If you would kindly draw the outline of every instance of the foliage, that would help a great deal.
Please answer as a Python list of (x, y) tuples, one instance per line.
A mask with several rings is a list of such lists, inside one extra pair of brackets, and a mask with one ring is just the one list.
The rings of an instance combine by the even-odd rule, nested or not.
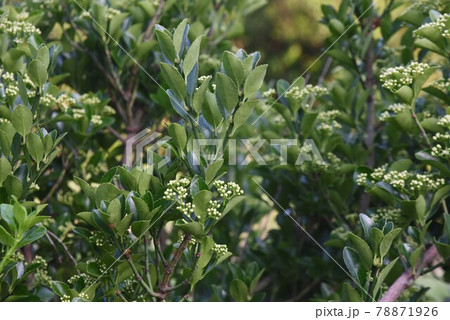
[[(325, 52), (332, 63), (323, 65), (317, 85), (300, 76), (292, 81), (265, 79), (269, 66), (260, 62), (262, 54), (234, 48), (236, 38), (243, 35), (244, 17), (263, 6), (265, 1), (125, 1), (102, 2), (29, 1), (2, 6), (0, 22), (1, 63), (0, 78), (0, 301), (24, 301), (254, 301), (305, 300), (368, 301), (384, 299), (411, 301), (430, 299), (435, 288), (425, 289), (418, 282), (395, 297), (391, 292), (402, 272), (415, 279), (438, 268), (443, 271), (432, 275), (439, 281), (447, 284), (450, 249), (450, 220), (447, 207), (450, 139), (449, 79), (449, 5), (442, 1), (389, 2), (378, 8), (369, 0), (342, 0), (338, 6), (322, 5), (323, 23), (329, 30)], [(137, 153), (133, 159), (125, 146), (146, 128), (166, 135), (159, 148), (147, 154), (154, 162), (145, 164)], [(198, 144), (199, 139), (215, 142), (215, 146)]]

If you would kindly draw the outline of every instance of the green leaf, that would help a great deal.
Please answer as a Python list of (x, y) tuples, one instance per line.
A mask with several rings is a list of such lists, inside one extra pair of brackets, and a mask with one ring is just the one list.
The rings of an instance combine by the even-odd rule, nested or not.
[(386, 278), (396, 263), (399, 258), (397, 256), (397, 258), (390, 262), (379, 274), (377, 278), (377, 280), (373, 290), (373, 297), (375, 297), (376, 299), (377, 294), (383, 283)]
[(173, 41), (172, 40), (168, 34), (163, 31), (157, 29), (156, 32), (156, 36), (161, 50), (166, 59), (170, 61), (172, 64), (175, 63), (177, 56)]
[(15, 245), (15, 241), (13, 237), (0, 225), (0, 243), (7, 246), (12, 247)]
[(173, 35), (173, 42), (175, 50), (178, 56), (181, 57), (182, 54), (184, 49), (188, 31), (189, 30), (189, 26), (187, 24), (188, 20), (186, 17), (176, 28)]
[(380, 245), (380, 257), (382, 260), (387, 253), (388, 253), (394, 239), (401, 233), (402, 229), (403, 228), (397, 228), (391, 231), (387, 234), (385, 236), (381, 242)]
[(366, 238), (368, 238), (370, 234), (369, 235), (370, 229), (374, 226), (374, 222), (371, 218), (364, 214), (360, 214), (359, 216), (361, 224), (363, 228), (364, 232)]
[(441, 48), (441, 47), (428, 39), (424, 38), (420, 38), (415, 40), (414, 44), (418, 47), (435, 52), (445, 57), (448, 54), (443, 50)]
[(16, 225), (13, 212), (13, 206), (8, 204), (0, 204), (0, 213), (1, 217), (6, 223), (10, 230), (15, 234), (16, 230)]
[(46, 82), (48, 78), (48, 74), (45, 66), (41, 61), (37, 60), (32, 60), (29, 65), (28, 68), (28, 74), (30, 78), (35, 84), (37, 86), (41, 89)]
[(25, 52), (21, 50), (16, 48), (12, 48), (3, 55), (1, 60), (4, 67), (6, 71), (13, 72), (17, 72), (21, 70), (24, 62), (23, 57), (25, 54)]
[(245, 73), (243, 65), (241, 61), (237, 56), (232, 53), (228, 51), (225, 51), (223, 55), (223, 65), (225, 72), (235, 83), (238, 88), (239, 88), (241, 84), (245, 77)]
[(46, 70), (48, 68), (50, 60), (49, 53), (49, 49), (44, 45), (42, 46), (41, 46), (37, 52), (36, 59), (40, 61)]
[(424, 246), (422, 245), (415, 249), (411, 254), (409, 258), (410, 265), (412, 266), (413, 270), (416, 270), (416, 266), (418, 265), (419, 260), (423, 254), (424, 252)]
[(253, 111), (255, 108), (259, 103), (259, 101), (255, 100), (251, 101), (247, 101), (241, 104), (239, 108), (236, 111), (233, 120), (234, 126), (233, 131), (235, 130), (244, 124), (250, 116)]
[(43, 236), (46, 232), (46, 228), (42, 226), (34, 226), (24, 234), (18, 246), (18, 247), (22, 247), (37, 240)]
[(204, 102), (211, 78), (212, 77), (207, 77), (202, 83), (199, 88), (195, 91), (192, 104), (193, 108), (197, 114), (200, 114)]
[(180, 219), (175, 222), (175, 226), (181, 229), (182, 230), (186, 233), (192, 234), (195, 238), (200, 238), (203, 234), (204, 230), (202, 225), (198, 222), (194, 221), (195, 222), (187, 222), (183, 220)]
[(112, 184), (110, 183), (104, 183), (99, 186), (95, 192), (95, 198), (97, 206), (100, 207), (101, 203), (101, 201), (110, 201), (112, 200), (121, 193), (119, 189)]
[(218, 172), (221, 168), (224, 162), (224, 160), (222, 159), (218, 159), (220, 160), (217, 160), (207, 167), (205, 171), (205, 181), (208, 185), (213, 181), (216, 176)]
[(185, 83), (182, 77), (178, 71), (177, 70), (177, 69), (165, 63), (160, 64), (161, 68), (162, 76), (172, 91), (176, 93), (177, 94), (179, 98), (184, 99), (187, 93), (187, 88)]
[(345, 301), (350, 302), (363, 302), (363, 300), (355, 288), (354, 288), (349, 284), (346, 281), (343, 286), (343, 289), (345, 293), (347, 298)]
[(19, 73), (18, 75), (17, 73), (17, 79), (19, 91), (19, 95), (22, 100), (22, 101), (27, 107), (29, 104), (28, 96), (27, 94), (27, 90), (22, 78)]
[(23, 192), (23, 187), (21, 182), (18, 178), (13, 175), (9, 174), (5, 180), (4, 179), (3, 186), (7, 188), (6, 189), (7, 192), (10, 196), (13, 195), (19, 198), (22, 196)]
[(244, 84), (244, 98), (248, 98), (252, 96), (259, 90), (263, 83), (266, 73), (267, 69), (267, 65), (261, 65), (252, 70), (247, 77)]
[(151, 218), (149, 217), (150, 211), (145, 201), (139, 198), (135, 197), (131, 197), (132, 201), (133, 200), (135, 208), (136, 208), (137, 219), (142, 220), (148, 220)]
[(358, 254), (357, 251), (349, 247), (345, 247), (343, 251), (343, 256), (344, 262), (354, 280), (359, 281), (357, 282), (361, 285), (365, 285), (362, 282), (361, 276), (362, 272), (361, 267), (361, 262)]
[(424, 151), (420, 151), (416, 153), (415, 154), (415, 158), (427, 164), (429, 164), (442, 172), (442, 173), (447, 175), (450, 174), (450, 171), (446, 165), (437, 158)]
[(425, 198), (421, 195), (415, 200), (405, 200), (401, 201), (401, 209), (405, 216), (411, 219), (417, 219), (423, 222), (426, 217), (426, 203)]
[(95, 192), (93, 188), (87, 182), (80, 178), (75, 176), (74, 179), (80, 186), (83, 191), (93, 203), (95, 200)]
[(11, 121), (14, 127), (22, 136), (22, 137), (26, 137), (28, 133), (30, 133), (32, 129), (33, 123), (33, 116), (31, 111), (26, 107), (22, 105), (18, 105), (13, 111), (11, 117)]
[(402, 86), (400, 89), (395, 92), (406, 104), (410, 105), (414, 97), (414, 93), (412, 89), (408, 86)]
[(130, 226), (133, 218), (133, 214), (128, 214), (116, 225), (116, 229), (119, 236), (123, 236)]
[(222, 73), (218, 73), (216, 76), (216, 93), (217, 99), (221, 106), (230, 112), (235, 108), (238, 102), (238, 90), (232, 79), (226, 75)]
[(449, 257), (450, 259), (450, 244), (440, 242), (435, 239), (433, 239), (434, 244), (435, 244), (438, 251), (441, 256), (444, 260), (447, 260)]
[(180, 125), (176, 123), (173, 123), (168, 126), (168, 130), (169, 134), (172, 138), (172, 140), (176, 146), (177, 146), (180, 151), (183, 151), (186, 146), (187, 140), (187, 136), (186, 132), (185, 127)]
[(209, 202), (212, 198), (212, 193), (208, 190), (202, 190), (193, 197), (193, 203), (195, 206), (194, 210), (197, 216), (200, 217), (200, 220), (203, 221), (206, 219), (207, 215), (207, 211)]
[(109, 214), (109, 218), (108, 222), (110, 223), (117, 224), (120, 220), (122, 216), (122, 209), (120, 200), (118, 198), (114, 198), (110, 203), (108, 207), (107, 212)]
[(362, 239), (358, 236), (350, 232), (349, 237), (351, 241), (359, 255), (362, 263), (366, 269), (366, 270), (370, 271), (372, 267), (373, 261), (373, 255), (371, 250), (368, 244)]
[(122, 185), (126, 190), (130, 190), (137, 191), (137, 185), (138, 181), (137, 180), (129, 171), (122, 167), (118, 167), (119, 177), (120, 177), (120, 181)]
[(141, 221), (137, 221), (132, 223), (131, 228), (133, 235), (134, 235), (139, 238), (142, 235), (149, 230), (150, 222), (149, 220), (143, 220)]
[(65, 295), (71, 297), (71, 291), (69, 287), (64, 283), (59, 281), (52, 281), (51, 286), (52, 289), (54, 293), (60, 297), (62, 297)]
[(197, 265), (198, 268), (202, 269), (207, 266), (212, 257), (213, 253), (214, 253), (212, 249), (214, 247), (215, 243), (212, 237), (206, 236), (202, 238), (202, 239), (200, 247), (201, 256), (198, 260)]
[(40, 137), (36, 134), (31, 132), (27, 137), (27, 148), (31, 156), (36, 162), (39, 169), (39, 164), (42, 160), (44, 156), (44, 146)]
[(230, 286), (230, 294), (235, 301), (240, 302), (245, 302), (249, 301), (249, 294), (247, 285), (241, 280), (239, 279), (233, 279)]
[(76, 216), (84, 221), (94, 227), (96, 227), (96, 225), (93, 219), (92, 212), (86, 211), (85, 211), (77, 214)]
[(27, 210), (17, 202), (14, 204), (13, 211), (13, 212), (15, 219), (20, 227), (25, 221), (27, 217)]
[(185, 76), (186, 80), (188, 76), (194, 67), (198, 60), (200, 49), (201, 42), (203, 37), (199, 36), (198, 38), (194, 40), (194, 41), (189, 48), (183, 61), (183, 72)]
[(11, 143), (7, 135), (4, 131), (0, 129), (0, 149), (3, 153), (5, 156), (9, 156), (11, 152)]
[(11, 166), (9, 161), (5, 158), (0, 158), (0, 187), (1, 187), (7, 176), (11, 174), (12, 167)]
[(245, 196), (237, 196), (235, 197), (234, 197), (230, 200), (227, 203), (225, 207), (223, 212), (222, 213), (221, 219), (237, 205), (245, 199)]
[(217, 128), (223, 119), (223, 118), (218, 107), (216, 98), (214, 94), (208, 91), (206, 93), (205, 100), (202, 107), (203, 116), (208, 123), (215, 128)]

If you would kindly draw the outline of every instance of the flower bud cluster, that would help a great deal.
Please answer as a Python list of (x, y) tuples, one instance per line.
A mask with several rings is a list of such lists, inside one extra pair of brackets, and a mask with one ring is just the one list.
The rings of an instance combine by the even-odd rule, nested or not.
[(227, 253), (228, 251), (227, 245), (223, 244), (224, 245), (219, 244), (215, 244), (213, 248), (211, 249), (219, 255), (223, 255)]
[(169, 181), (168, 186), (164, 193), (164, 199), (169, 200), (176, 200), (185, 199), (188, 195), (190, 180), (187, 178), (182, 178), (178, 180), (173, 180)]
[(298, 100), (303, 100), (303, 99), (312, 95), (316, 96), (320, 96), (328, 93), (328, 89), (318, 86), (314, 86), (309, 84), (304, 87), (304, 88), (300, 89), (299, 87), (295, 86), (289, 89), (285, 94), (286, 98), (292, 98)]
[(244, 193), (243, 191), (238, 184), (234, 182), (230, 182), (226, 183), (224, 181), (218, 180), (214, 182), (214, 186), (216, 187), (218, 192), (222, 198), (226, 199), (230, 199), (236, 196), (242, 195)]
[(426, 69), (431, 67), (426, 63), (411, 62), (408, 66), (391, 67), (387, 69), (382, 73), (379, 80), (383, 83), (383, 87), (390, 90), (394, 92), (398, 90), (403, 86), (411, 85), (415, 78), (421, 75), (423, 75)]

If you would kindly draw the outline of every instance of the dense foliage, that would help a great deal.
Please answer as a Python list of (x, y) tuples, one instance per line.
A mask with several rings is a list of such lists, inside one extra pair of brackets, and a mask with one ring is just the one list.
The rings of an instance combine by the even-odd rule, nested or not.
[[(450, 193), (450, 92), (450, 5), (445, 1), (388, 1), (377, 5), (369, 0), (341, 0), (338, 6), (322, 5), (322, 27), (329, 30), (323, 53), (329, 61), (315, 74), (289, 80), (265, 78), (276, 59), (265, 65), (260, 53), (235, 48), (243, 34), (246, 16), (264, 8), (265, 0), (69, 1), (4, 1), (0, 21), (0, 301), (414, 301), (442, 300), (449, 297), (450, 217), (446, 201)], [(147, 151), (147, 164), (142, 154), (131, 154), (128, 147), (135, 137), (147, 134), (147, 130), (165, 135), (158, 148)]]

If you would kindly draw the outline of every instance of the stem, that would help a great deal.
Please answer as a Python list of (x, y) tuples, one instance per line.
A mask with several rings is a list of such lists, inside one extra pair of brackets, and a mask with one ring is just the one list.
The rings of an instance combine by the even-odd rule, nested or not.
[(145, 269), (146, 279), (148, 284), (151, 289), (152, 287), (152, 283), (149, 268), (149, 261), (148, 248), (149, 240), (148, 236), (145, 236), (144, 239), (145, 260)]
[[(393, 302), (397, 300), (404, 290), (410, 287), (413, 282), (419, 275), (414, 275), (412, 268), (409, 268), (390, 286), (388, 290), (379, 301), (382, 302)], [(439, 254), (435, 245), (432, 245), (425, 253), (421, 266), (419, 262), (415, 269), (418, 270), (424, 270), (426, 266), (430, 265), (439, 255)], [(430, 271), (433, 269), (429, 267)], [(424, 274), (423, 271), (420, 275)]]
[(131, 258), (131, 256), (128, 251), (128, 253), (124, 254), (126, 255), (126, 259), (130, 266), (136, 278), (136, 279), (139, 283), (147, 292), (152, 298), (160, 298), (158, 299), (164, 298), (159, 294), (154, 292), (151, 287), (148, 286), (145, 282), (142, 277), (139, 273)]
[(191, 234), (186, 234), (182, 242), (175, 253), (175, 254), (168, 266), (165, 268), (165, 272), (164, 276), (160, 285), (160, 291), (164, 293), (168, 287), (168, 284), (171, 277), (174, 271), (174, 270), (180, 259), (184, 250), (185, 250), (188, 245), (190, 240), (191, 240), (192, 236)]
[[(68, 249), (66, 245), (64, 243), (57, 235), (52, 232), (48, 230), (47, 229), (47, 234), (55, 239), (63, 248), (65, 252), (68, 256), (71, 261), (72, 261), (75, 266), (77, 266), (77, 263), (75, 259)], [(77, 271), (79, 273), (80, 273), (78, 269)]]
[(123, 295), (119, 289), (116, 294), (118, 295), (123, 302), (128, 302), (127, 300)]
[(410, 108), (410, 110), (412, 117), (414, 120), (421, 133), (421, 134), (424, 138), (429, 148), (433, 147), (432, 146), (430, 141), (424, 129), (420, 123), (415, 112), (415, 100), (411, 103)]
[(188, 280), (184, 280), (183, 282), (179, 284), (172, 287), (169, 287), (165, 289), (165, 292), (171, 292), (176, 290), (189, 284)]

